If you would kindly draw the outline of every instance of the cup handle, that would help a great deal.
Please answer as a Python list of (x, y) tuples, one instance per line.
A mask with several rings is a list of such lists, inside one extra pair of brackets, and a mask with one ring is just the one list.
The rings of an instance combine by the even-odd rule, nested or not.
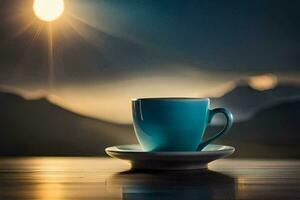
[(213, 136), (208, 139), (200, 144), (199, 145), (197, 149), (197, 151), (200, 151), (206, 146), (213, 141), (218, 138), (222, 135), (228, 132), (232, 125), (233, 121), (233, 117), (232, 113), (228, 110), (224, 108), (215, 108), (217, 109), (209, 110), (209, 114), (208, 123), (210, 123), (215, 114), (220, 113), (224, 114), (226, 118), (226, 124), (222, 130), (220, 132)]

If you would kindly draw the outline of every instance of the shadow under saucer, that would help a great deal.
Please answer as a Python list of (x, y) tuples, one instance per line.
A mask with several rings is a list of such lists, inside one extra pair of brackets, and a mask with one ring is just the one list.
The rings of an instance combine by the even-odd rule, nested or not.
[(108, 189), (121, 189), (123, 199), (141, 199), (145, 200), (160, 199), (178, 199), (176, 200), (187, 199), (235, 199), (236, 183), (234, 178), (220, 173), (208, 170), (177, 171), (133, 171), (129, 171), (118, 173), (110, 177), (107, 181), (107, 185)]

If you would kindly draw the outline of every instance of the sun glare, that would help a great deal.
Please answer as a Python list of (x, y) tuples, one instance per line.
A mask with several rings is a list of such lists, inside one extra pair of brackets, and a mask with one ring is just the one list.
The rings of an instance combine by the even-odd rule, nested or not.
[(262, 75), (249, 77), (249, 79), (248, 81), (250, 86), (255, 89), (260, 90), (266, 90), (274, 88), (277, 85), (278, 81), (277, 77), (275, 75), (271, 74), (266, 74)]
[(62, 16), (62, 15), (64, 11), (64, 1), (62, 0), (34, 0), (33, 9), (36, 16), (41, 20), (48, 22), (54, 21), (55, 20)]

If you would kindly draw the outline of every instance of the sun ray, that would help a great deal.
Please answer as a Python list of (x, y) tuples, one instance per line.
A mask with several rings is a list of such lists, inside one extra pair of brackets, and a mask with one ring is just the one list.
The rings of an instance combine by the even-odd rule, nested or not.
[[(71, 16), (70, 15), (66, 21), (66, 22), (72, 30), (72, 32), (76, 34), (81, 40), (83, 40), (85, 45), (90, 45), (96, 47), (96, 49), (95, 50), (101, 54), (101, 49), (97, 41), (97, 39), (92, 39), (90, 36), (89, 30), (87, 30), (90, 28), (100, 32), (103, 32), (95, 27), (91, 26), (88, 24), (86, 24), (77, 18), (74, 18)], [(84, 28), (83, 29), (81, 24), (78, 23), (84, 23), (88, 28), (88, 29)]]
[(99, 31), (103, 32), (104, 31), (99, 28), (100, 27), (95, 26), (87, 21), (81, 18), (76, 16), (76, 15), (69, 13), (68, 14), (69, 18), (73, 19), (74, 20), (79, 21), (84, 24), (90, 27)]
[[(22, 71), (18, 73), (14, 73), (15, 76), (22, 74), (23, 77), (26, 73), (24, 72), (23, 71), (27, 70), (24, 67), (25, 64), (27, 60), (31, 55), (31, 49), (35, 41), (39, 38), (40, 34), (43, 29), (43, 24), (39, 24), (32, 38), (28, 43), (26, 47), (25, 51), (22, 57), (18, 63), (17, 65), (22, 67), (18, 67), (15, 69), (19, 69)], [(17, 77), (16, 78), (17, 80)]]
[[(112, 34), (111, 32), (107, 32), (99, 28), (99, 27), (92, 24), (88, 22), (88, 21), (81, 18), (73, 14), (69, 13), (68, 14), (68, 18), (73, 20), (71, 21), (73, 22), (80, 23), (89, 28), (105, 34), (122, 40), (133, 43), (134, 44), (142, 46), (145, 46), (145, 44), (140, 42), (134, 41), (130, 39), (123, 37), (119, 36), (121, 35)], [(79, 25), (75, 25), (69, 22), (74, 28), (75, 30), (83, 36), (85, 36), (86, 35), (82, 32), (88, 30), (80, 30), (82, 27)], [(95, 44), (94, 42), (91, 43)]]
[(75, 18), (74, 19), (72, 18), (68, 18), (67, 22), (69, 26), (73, 31), (75, 33), (83, 40), (89, 44), (94, 45), (92, 46), (97, 46), (96, 44), (89, 40), (88, 35), (86, 32), (84, 33), (80, 26), (80, 25), (74, 23), (78, 23), (77, 22)]
[(29, 30), (33, 27), (34, 27), (34, 25), (36, 21), (35, 19), (31, 20), (30, 22), (23, 26), (12, 35), (12, 38), (15, 38), (21, 35)]
[(53, 45), (53, 28), (51, 23), (49, 23), (48, 26), (48, 84), (49, 90), (51, 90), (53, 86), (55, 79), (54, 62), (54, 57), (53, 50), (54, 52)]
[(43, 24), (39, 24), (36, 32), (31, 42), (32, 43), (39, 37), (41, 32), (43, 28)]

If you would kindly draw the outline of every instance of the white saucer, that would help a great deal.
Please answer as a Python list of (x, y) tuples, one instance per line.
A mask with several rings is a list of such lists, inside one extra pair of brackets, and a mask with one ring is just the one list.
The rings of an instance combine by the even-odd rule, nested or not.
[(218, 145), (211, 144), (205, 147), (202, 151), (188, 152), (147, 152), (142, 150), (139, 144), (134, 144), (132, 145), (124, 145), (109, 147), (105, 149), (106, 153), (110, 156), (116, 158), (129, 161), (131, 164), (133, 169), (163, 170), (179, 170), (198, 169), (202, 169), (207, 168), (207, 164), (212, 161), (231, 155), (235, 150), (235, 148), (230, 146)]

